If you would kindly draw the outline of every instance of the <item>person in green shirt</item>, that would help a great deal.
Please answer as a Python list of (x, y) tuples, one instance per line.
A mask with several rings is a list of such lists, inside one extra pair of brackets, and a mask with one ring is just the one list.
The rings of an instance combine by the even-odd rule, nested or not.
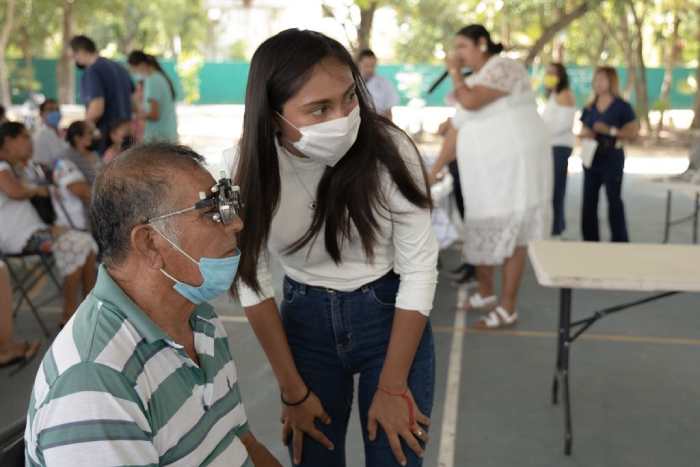
[(147, 54), (140, 50), (133, 50), (128, 57), (128, 63), (131, 71), (138, 81), (144, 81), (144, 94), (143, 111), (138, 113), (146, 120), (144, 142), (152, 142), (156, 141), (176, 143), (178, 139), (175, 100), (176, 95), (174, 85), (154, 56)]

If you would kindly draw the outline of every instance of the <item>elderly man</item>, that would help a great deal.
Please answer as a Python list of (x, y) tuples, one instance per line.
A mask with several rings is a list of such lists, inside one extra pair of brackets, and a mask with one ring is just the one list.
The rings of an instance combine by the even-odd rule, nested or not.
[(216, 184), (202, 164), (202, 157), (186, 147), (160, 143), (135, 147), (121, 155), (98, 176), (93, 193), (91, 219), (103, 259), (95, 288), (51, 346), (38, 372), (30, 404), (25, 439), (28, 465), (64, 466), (173, 465), (281, 466), (250, 432), (237, 381), (237, 373), (223, 325), (207, 301), (226, 292), (234, 279), (239, 259), (235, 235), (243, 226), (236, 214), (237, 192), (226, 178)]

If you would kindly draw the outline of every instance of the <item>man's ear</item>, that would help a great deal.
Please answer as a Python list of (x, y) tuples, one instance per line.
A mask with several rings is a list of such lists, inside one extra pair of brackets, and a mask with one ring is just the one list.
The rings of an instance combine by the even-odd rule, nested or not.
[(148, 225), (142, 224), (134, 227), (131, 232), (130, 238), (131, 248), (136, 251), (149, 267), (160, 270), (164, 267), (164, 262), (160, 252), (161, 237)]

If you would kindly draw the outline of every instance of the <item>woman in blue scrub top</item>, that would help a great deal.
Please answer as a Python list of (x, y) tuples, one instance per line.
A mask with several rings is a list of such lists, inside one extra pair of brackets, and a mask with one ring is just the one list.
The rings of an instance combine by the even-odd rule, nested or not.
[(598, 205), (600, 189), (604, 185), (608, 202), (609, 223), (613, 242), (629, 242), (629, 237), (626, 222), (624, 206), (621, 195), (625, 158), (623, 142), (635, 139), (639, 132), (639, 125), (631, 105), (620, 97), (618, 75), (614, 68), (606, 66), (597, 67), (593, 80), (594, 99), (590, 105), (584, 108), (580, 119), (583, 125), (581, 137), (595, 139), (598, 145), (590, 168), (584, 168), (584, 187), (582, 213), (582, 232), (584, 241), (600, 241), (598, 214)]

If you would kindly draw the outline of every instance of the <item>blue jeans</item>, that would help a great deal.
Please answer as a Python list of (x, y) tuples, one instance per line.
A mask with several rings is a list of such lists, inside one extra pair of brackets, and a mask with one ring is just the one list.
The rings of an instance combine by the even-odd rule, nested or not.
[[(353, 375), (359, 374), (358, 398), (367, 467), (399, 466), (392, 453), (386, 434), (380, 427), (376, 440), (371, 443), (367, 437), (368, 412), (378, 385), (379, 377), (386, 357), (395, 311), (395, 301), (399, 283), (398, 275), (391, 273), (376, 281), (368, 284), (353, 292), (341, 292), (305, 285), (286, 278), (284, 282), (284, 298), (281, 308), (283, 322), (295, 363), (306, 384), (319, 398), (333, 422), (328, 426), (317, 422), (317, 426), (334, 444), (336, 450), (330, 451), (306, 435), (304, 440), (301, 466), (306, 467), (346, 467), (345, 442), (353, 398)], [(408, 376), (408, 384), (418, 407), (426, 416), (430, 416), (433, 402), (435, 377), (435, 360), (432, 331), (428, 322), (421, 340)], [(402, 441), (402, 446), (410, 467), (422, 466), (422, 460)]]
[(568, 168), (568, 160), (572, 152), (572, 148), (564, 146), (553, 146), (554, 185), (553, 202), (553, 218), (552, 235), (561, 235), (565, 229), (566, 225), (565, 220), (565, 198), (567, 182)]

